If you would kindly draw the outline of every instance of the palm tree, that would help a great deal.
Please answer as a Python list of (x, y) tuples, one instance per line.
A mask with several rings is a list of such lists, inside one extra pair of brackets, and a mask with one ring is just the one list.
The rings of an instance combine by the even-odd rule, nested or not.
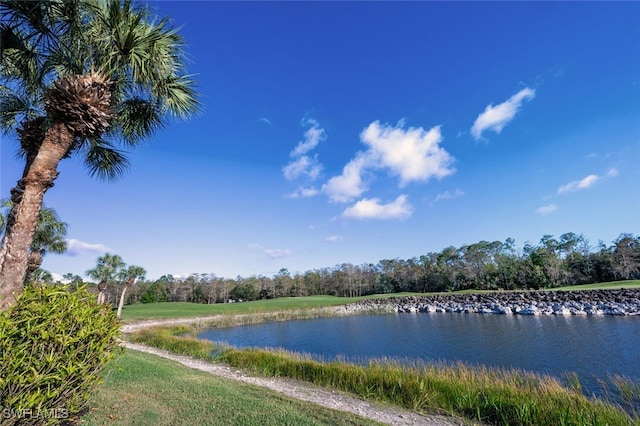
[(85, 272), (87, 276), (98, 281), (98, 298), (97, 302), (101, 304), (105, 302), (105, 292), (107, 285), (113, 282), (120, 270), (125, 267), (125, 264), (120, 256), (107, 253), (106, 254), (98, 258), (96, 267)]
[(62, 159), (74, 156), (82, 156), (90, 175), (108, 179), (118, 177), (128, 164), (125, 154), (115, 145), (134, 146), (166, 123), (170, 116), (185, 118), (198, 109), (193, 79), (185, 73), (182, 38), (166, 18), (159, 20), (151, 16), (147, 8), (134, 5), (130, 0), (38, 0), (34, 1), (4, 0), (0, 3), (2, 50), (0, 56), (0, 126), (4, 132), (16, 131), (20, 141), (20, 150), (25, 160), (23, 176), (11, 192), (13, 207), (8, 217), (0, 251), (0, 311), (6, 309), (13, 300), (12, 294), (20, 295), (27, 266), (28, 256), (44, 194), (53, 184), (58, 175), (57, 166)]
[(53, 278), (52, 274), (48, 271), (44, 270), (40, 268), (36, 268), (32, 273), (30, 277), (30, 282), (37, 284), (53, 284)]
[[(67, 248), (67, 243), (65, 239), (67, 231), (67, 224), (61, 221), (54, 209), (43, 206), (40, 211), (28, 258), (27, 269), (24, 283), (29, 282), (33, 273), (41, 266), (44, 255), (49, 252), (61, 254), (65, 252)], [(7, 221), (5, 213), (0, 216), (0, 236), (4, 231), (4, 226)], [(14, 203), (10, 200), (3, 200), (0, 204), (3, 208), (10, 210)]]
[(139, 266), (133, 265), (129, 265), (126, 269), (122, 268), (119, 274), (120, 279), (124, 280), (124, 286), (121, 295), (118, 307), (117, 314), (117, 318), (120, 319), (126, 293), (129, 288), (135, 283), (136, 279), (144, 279), (146, 273), (145, 269)]

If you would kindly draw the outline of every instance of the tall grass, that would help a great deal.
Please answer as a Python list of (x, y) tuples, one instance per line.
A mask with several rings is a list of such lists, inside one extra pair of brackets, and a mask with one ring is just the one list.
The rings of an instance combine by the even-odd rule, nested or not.
[(216, 346), (212, 342), (195, 338), (185, 334), (193, 332), (194, 328), (190, 326), (174, 326), (170, 327), (157, 327), (140, 330), (130, 337), (132, 341), (145, 344), (179, 354), (192, 356), (193, 357), (210, 361), (214, 360), (212, 353), (216, 350)]
[[(227, 347), (214, 348), (212, 343), (189, 337), (177, 337), (176, 333), (194, 332), (194, 328), (182, 327), (170, 329), (148, 329), (132, 335), (133, 340), (209, 360), (214, 359), (213, 350), (217, 349), (216, 360), (263, 375), (289, 377), (350, 392), (367, 399), (390, 403), (421, 412), (448, 413), (483, 422), (502, 425), (640, 425), (640, 416), (631, 417), (620, 407), (602, 400), (590, 399), (580, 393), (578, 382), (567, 388), (553, 378), (522, 371), (470, 366), (463, 364), (407, 364), (389, 360), (375, 360), (364, 366), (340, 362), (321, 362), (304, 355), (294, 354), (283, 350), (273, 351)], [(631, 387), (627, 392), (632, 394), (638, 389)]]

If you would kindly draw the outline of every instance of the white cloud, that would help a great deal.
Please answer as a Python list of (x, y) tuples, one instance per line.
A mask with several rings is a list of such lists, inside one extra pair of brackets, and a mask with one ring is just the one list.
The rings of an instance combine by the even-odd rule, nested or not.
[(259, 118), (258, 121), (262, 122), (268, 125), (271, 125), (271, 121), (269, 119), (262, 117), (263, 118)]
[(326, 242), (333, 243), (333, 242), (337, 242), (343, 239), (341, 236), (336, 235), (332, 235), (327, 237), (323, 240)]
[(476, 140), (481, 139), (483, 131), (492, 130), (498, 133), (513, 119), (524, 101), (534, 98), (536, 91), (527, 87), (512, 96), (506, 101), (498, 105), (494, 106), (490, 104), (486, 107), (484, 112), (477, 117), (471, 129), (471, 133)]
[(289, 155), (294, 158), (303, 155), (312, 150), (323, 140), (327, 138), (324, 129), (320, 127), (318, 121), (314, 119), (307, 119), (303, 121), (303, 125), (311, 127), (305, 131), (303, 140), (299, 142), (292, 152)]
[(607, 176), (610, 177), (615, 177), (619, 175), (619, 171), (615, 168), (612, 168), (608, 171)]
[(558, 208), (555, 204), (551, 204), (546, 206), (542, 206), (537, 209), (536, 210), (537, 213), (541, 215), (547, 215), (556, 211)]
[(402, 121), (396, 126), (381, 125), (379, 121), (374, 121), (360, 133), (361, 141), (369, 148), (365, 151), (360, 151), (343, 169), (342, 174), (331, 178), (321, 189), (332, 202), (351, 202), (369, 189), (368, 184), (364, 178), (366, 172), (374, 170), (388, 170), (391, 174), (399, 176), (401, 187), (412, 181), (426, 181), (431, 178), (441, 178), (456, 172), (452, 167), (453, 159), (448, 152), (439, 146), (442, 139), (439, 125), (427, 131), (422, 128), (410, 128), (404, 130)]
[(269, 257), (275, 259), (289, 256), (293, 255), (293, 251), (288, 249), (267, 249), (263, 252)]
[(453, 192), (447, 191), (443, 193), (437, 195), (435, 199), (432, 204), (442, 200), (449, 200), (457, 198), (462, 196), (466, 194), (462, 190), (458, 189), (457, 188), (455, 192)]
[(317, 188), (311, 187), (301, 187), (303, 186), (299, 187), (293, 192), (289, 194), (285, 195), (285, 198), (297, 199), (300, 198), (307, 198), (312, 197), (316, 195), (320, 192)]
[(322, 186), (322, 190), (329, 198), (333, 202), (348, 202), (356, 198), (366, 191), (369, 188), (362, 178), (363, 171), (369, 161), (365, 154), (359, 152), (355, 158), (351, 160), (348, 164), (344, 166), (342, 174), (331, 178), (327, 183)]
[(254, 250), (261, 251), (267, 256), (274, 259), (293, 255), (295, 253), (289, 249), (270, 249), (264, 248), (261, 244), (253, 243), (248, 245), (248, 249)]
[(451, 174), (455, 171), (451, 166), (453, 159), (448, 152), (439, 146), (443, 138), (439, 126), (434, 127), (427, 131), (422, 128), (414, 128), (402, 129), (402, 121), (396, 127), (388, 126), (383, 126), (376, 120), (368, 126), (360, 135), (362, 142), (369, 146), (369, 155), (373, 167), (388, 168), (394, 174), (400, 176), (400, 187), (412, 181), (425, 181), (433, 177), (441, 178)]
[(64, 253), (73, 256), (80, 255), (86, 253), (106, 253), (113, 250), (102, 244), (94, 244), (88, 243), (75, 239), (67, 239), (67, 251)]
[(387, 204), (381, 204), (379, 198), (362, 199), (344, 211), (342, 216), (346, 218), (359, 219), (406, 219), (412, 215), (413, 209), (411, 205), (407, 203), (407, 195), (401, 195), (392, 202)]
[(302, 122), (304, 126), (311, 126), (304, 132), (304, 139), (297, 144), (295, 148), (291, 151), (290, 156), (293, 159), (282, 169), (286, 180), (293, 180), (301, 177), (305, 177), (311, 180), (315, 180), (321, 175), (323, 167), (317, 159), (317, 155), (312, 157), (306, 154), (317, 146), (322, 140), (326, 139), (325, 130), (319, 127), (319, 123), (313, 119), (308, 119)]
[(563, 194), (580, 190), (586, 189), (594, 185), (600, 178), (597, 174), (592, 174), (580, 180), (571, 182), (562, 186), (558, 188), (557, 193), (559, 194)]
[(322, 171), (322, 166), (314, 156), (314, 158), (304, 155), (286, 165), (283, 169), (284, 176), (288, 180), (293, 180), (305, 175), (309, 177), (309, 179), (314, 180), (318, 178)]

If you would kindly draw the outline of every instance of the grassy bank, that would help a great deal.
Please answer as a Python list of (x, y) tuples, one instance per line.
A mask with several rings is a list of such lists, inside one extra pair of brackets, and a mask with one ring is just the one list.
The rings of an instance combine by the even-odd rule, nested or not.
[(322, 363), (306, 357), (289, 353), (250, 349), (221, 348), (213, 355), (214, 346), (211, 342), (177, 336), (176, 334), (194, 331), (188, 327), (174, 327), (170, 329), (157, 328), (144, 330), (131, 336), (132, 340), (211, 361), (217, 360), (264, 375), (290, 377), (350, 392), (367, 399), (394, 404), (417, 411), (428, 412), (448, 413), (479, 421), (497, 424), (541, 425), (546, 424), (585, 425), (623, 425), (640, 424), (640, 417), (631, 418), (621, 409), (605, 402), (586, 398), (579, 391), (579, 384), (574, 383), (574, 389), (564, 387), (555, 379), (518, 371), (468, 367), (464, 365), (422, 365), (408, 366), (385, 362), (373, 362), (367, 367), (338, 362)]
[[(210, 305), (179, 302), (129, 305), (124, 308), (122, 316), (124, 322), (147, 319), (168, 319), (223, 315), (238, 315), (282, 311), (299, 311), (325, 307), (338, 306), (366, 299), (407, 296), (412, 295), (426, 295), (434, 293), (397, 293), (347, 298), (332, 296), (324, 296), (292, 297), (227, 304), (214, 304)], [(555, 288), (549, 290), (559, 290), (576, 291), (590, 289), (640, 288), (640, 280), (622, 281)], [(464, 290), (464, 294), (480, 292), (476, 290)], [(457, 294), (453, 292), (448, 294)]]
[(600, 283), (588, 284), (577, 286), (567, 286), (558, 288), (553, 290), (561, 290), (565, 291), (580, 290), (602, 290), (623, 289), (640, 288), (640, 280), (629, 280), (625, 281), (617, 281), (604, 283)]
[(152, 355), (127, 350), (123, 356), (109, 365), (104, 374), (104, 382), (90, 401), (90, 412), (82, 418), (81, 424), (87, 425), (236, 425), (371, 425), (372, 422), (347, 413), (339, 412), (283, 397), (272, 391), (213, 376)]

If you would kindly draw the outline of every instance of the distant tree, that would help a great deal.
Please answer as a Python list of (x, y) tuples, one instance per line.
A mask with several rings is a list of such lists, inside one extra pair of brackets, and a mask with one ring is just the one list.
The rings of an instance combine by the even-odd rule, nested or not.
[(141, 303), (155, 303), (166, 302), (168, 299), (168, 292), (167, 285), (162, 280), (157, 280), (148, 287), (141, 297)]
[(273, 297), (277, 298), (282, 297), (289, 294), (289, 289), (293, 286), (293, 281), (287, 268), (281, 268), (278, 273), (273, 279), (274, 288), (273, 289)]
[[(43, 206), (39, 213), (36, 227), (29, 253), (27, 268), (24, 281), (25, 283), (31, 281), (31, 276), (41, 265), (44, 257), (48, 252), (60, 254), (65, 252), (67, 248), (67, 243), (65, 239), (67, 231), (67, 224), (61, 221), (54, 209)], [(5, 208), (6, 212), (0, 216), (0, 236), (4, 234), (5, 226), (8, 220), (8, 214), (13, 205), (12, 200), (2, 200), (1, 207)]]
[(257, 288), (250, 282), (244, 282), (246, 283), (238, 284), (232, 288), (229, 294), (230, 298), (237, 301), (241, 300), (244, 301), (251, 301), (257, 299), (259, 293)]
[(128, 289), (134, 284), (137, 279), (144, 279), (146, 273), (145, 269), (139, 266), (134, 265), (130, 265), (127, 267), (123, 266), (118, 273), (119, 278), (124, 281), (124, 286), (120, 298), (117, 311), (117, 318), (120, 319), (124, 301), (125, 295)]
[(38, 268), (31, 273), (29, 283), (32, 284), (53, 284), (53, 278), (52, 274), (48, 271)]
[(98, 303), (101, 304), (105, 302), (105, 290), (109, 284), (113, 283), (118, 273), (125, 265), (121, 257), (118, 255), (108, 253), (98, 258), (96, 267), (86, 271), (87, 276), (98, 281)]
[(84, 284), (82, 277), (78, 275), (71, 273), (67, 273), (63, 275), (64, 280), (69, 284), (71, 289), (73, 290), (77, 289)]
[(624, 280), (640, 278), (640, 237), (636, 237), (632, 234), (621, 234), (614, 243), (613, 255), (614, 271), (617, 279), (622, 279)]
[(441, 251), (438, 256), (437, 267), (438, 272), (443, 282), (443, 289), (449, 291), (458, 289), (460, 284), (460, 259), (459, 250), (452, 246), (449, 246)]

